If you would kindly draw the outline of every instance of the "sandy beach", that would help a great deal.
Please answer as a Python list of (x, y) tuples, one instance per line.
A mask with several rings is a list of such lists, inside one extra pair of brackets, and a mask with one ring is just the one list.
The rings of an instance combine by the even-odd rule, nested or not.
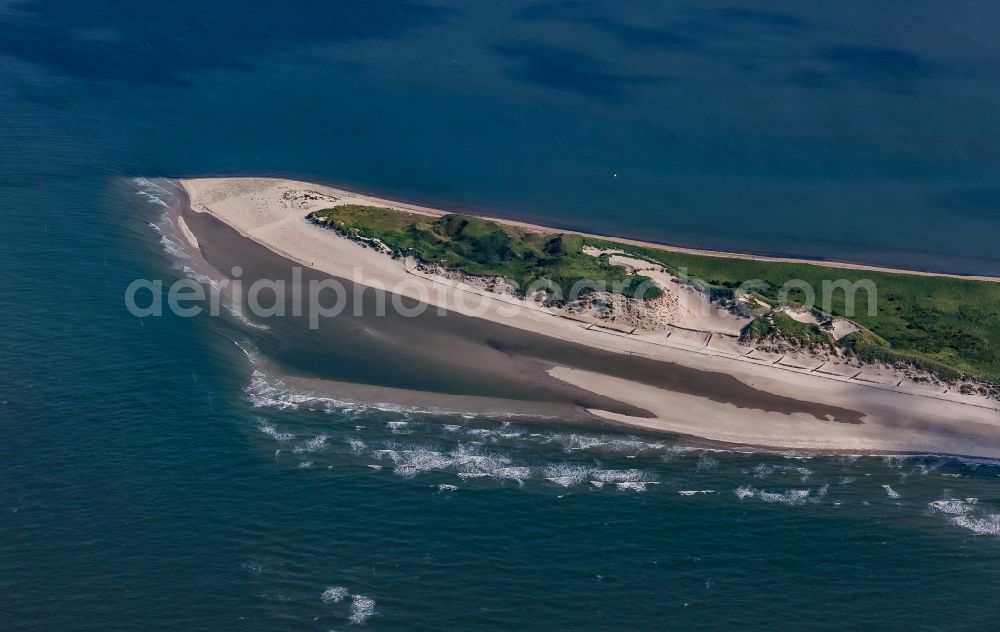
[[(447, 310), (620, 356), (662, 363), (664, 373), (675, 367), (729, 376), (757, 395), (804, 403), (800, 410), (793, 405), (783, 413), (754, 399), (723, 401), (648, 380), (632, 379), (569, 366), (549, 365), (546, 374), (554, 380), (650, 413), (647, 418), (590, 408), (588, 412), (610, 423), (646, 431), (679, 433), (724, 442), (782, 448), (853, 451), (943, 453), (1000, 458), (1000, 415), (996, 401), (907, 382), (875, 370), (853, 372), (833, 363), (811, 363), (808, 358), (774, 357), (740, 348), (724, 330), (732, 325), (719, 322), (719, 334), (682, 330), (666, 337), (624, 332), (556, 315), (531, 301), (486, 292), (457, 281), (415, 271), (413, 267), (312, 224), (304, 218), (308, 212), (343, 204), (373, 205), (437, 216), (445, 212), (372, 197), (317, 184), (264, 178), (207, 178), (180, 181), (195, 213), (207, 213), (278, 255), (324, 274), (383, 289)], [(705, 252), (612, 238), (621, 242), (685, 252), (751, 258), (747, 255)], [(857, 265), (809, 261), (814, 264), (912, 274), (916, 272)], [(190, 245), (206, 247), (205, 238), (183, 227)], [(534, 230), (549, 231), (553, 229), (497, 220)], [(817, 412), (809, 406), (828, 407), (833, 413)]]

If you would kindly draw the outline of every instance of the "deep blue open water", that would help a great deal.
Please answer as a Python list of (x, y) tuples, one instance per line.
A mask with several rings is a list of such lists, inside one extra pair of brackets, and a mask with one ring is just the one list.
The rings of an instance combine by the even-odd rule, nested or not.
[(657, 8), (629, 3), (203, 2), (0, 1), (0, 629), (523, 629), (780, 628), (994, 629), (1000, 617), (1000, 465), (934, 457), (834, 457), (710, 451), (681, 439), (630, 436), (554, 423), (421, 413), (303, 398), (255, 372), (238, 346), (239, 325), (208, 318), (134, 318), (123, 308), (123, 288), (135, 278), (182, 275), (154, 228), (164, 209), (136, 191), (135, 176), (270, 174), (315, 179), (449, 207), (467, 207), (557, 225), (700, 246), (856, 260), (959, 272), (1000, 274), (1000, 82), (1000, 19), (990, 2), (672, 3)]

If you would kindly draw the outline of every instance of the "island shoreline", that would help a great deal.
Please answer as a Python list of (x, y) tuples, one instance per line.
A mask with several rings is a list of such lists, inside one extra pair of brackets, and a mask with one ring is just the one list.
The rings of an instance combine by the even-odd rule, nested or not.
[[(809, 427), (801, 425), (804, 419), (795, 415), (773, 416), (738, 410), (729, 418), (723, 415), (715, 420), (718, 432), (709, 432), (704, 428), (690, 428), (678, 419), (650, 421), (597, 414), (606, 424), (634, 430), (689, 436), (726, 445), (750, 445), (779, 450), (788, 449), (838, 453), (953, 454), (981, 458), (1000, 457), (1000, 435), (993, 437), (998, 421), (995, 408), (974, 413), (975, 406), (944, 399), (930, 404), (929, 398), (883, 390), (864, 384), (845, 384), (836, 380), (805, 380), (798, 374), (778, 376), (772, 371), (763, 371), (759, 365), (735, 366), (731, 357), (692, 358), (693, 353), (682, 354), (683, 349), (665, 349), (652, 359), (726, 372), (749, 384), (765, 383), (767, 392), (787, 396), (792, 393), (801, 400), (843, 405), (848, 402), (863, 404), (866, 422), (860, 427), (869, 435), (874, 428), (877, 433), (864, 439), (825, 424)], [(371, 257), (390, 258), (305, 222), (303, 213), (293, 212), (281, 222), (284, 226), (341, 251), (343, 256), (363, 258), (366, 262), (381, 266), (386, 262)], [(636, 400), (650, 395), (642, 389), (654, 389), (654, 402), (666, 402), (678, 410), (704, 403), (699, 398), (640, 384), (630, 396), (616, 395), (612, 399), (656, 413), (655, 409)], [(237, 230), (242, 234), (281, 256), (305, 265), (310, 262), (288, 253), (259, 235), (252, 236), (252, 222)], [(768, 424), (769, 436), (751, 436), (738, 430), (743, 423)], [(190, 205), (192, 212), (209, 212), (225, 223), (241, 223), (232, 217), (224, 217), (208, 207), (194, 209), (200, 203), (192, 199)], [(883, 430), (912, 426), (915, 430), (912, 436), (902, 438), (886, 435)], [(403, 208), (431, 215), (443, 215), (444, 211), (409, 205)], [(265, 185), (280, 182), (303, 187), (324, 186), (311, 183), (260, 179)], [(988, 433), (993, 440), (988, 447), (977, 445), (974, 435)], [(617, 340), (622, 347), (608, 350), (630, 355), (628, 346), (639, 341)], [(554, 330), (541, 333), (558, 337), (572, 329)], [(968, 423), (954, 415), (955, 411), (964, 411), (960, 418), (971, 412)], [(229, 179), (221, 183), (228, 184), (249, 179)], [(328, 269), (326, 273), (346, 277)], [(962, 426), (970, 435), (963, 438)], [(915, 405), (919, 410), (907, 411)], [(305, 232), (304, 226), (315, 232)], [(392, 201), (374, 198), (385, 203)], [(714, 415), (721, 407), (714, 407)]]

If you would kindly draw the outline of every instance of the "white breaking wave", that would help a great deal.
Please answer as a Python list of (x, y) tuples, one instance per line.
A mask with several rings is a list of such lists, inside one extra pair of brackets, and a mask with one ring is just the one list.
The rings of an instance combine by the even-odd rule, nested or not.
[(575, 434), (552, 433), (544, 436), (548, 440), (554, 443), (561, 444), (565, 452), (584, 451), (598, 451), (603, 453), (618, 454), (628, 453), (635, 455), (645, 452), (663, 451), (669, 447), (665, 443), (659, 442), (645, 441), (640, 439), (628, 437), (600, 436), (581, 435)]
[[(811, 491), (807, 489), (805, 490), (793, 489), (782, 492), (772, 492), (758, 489), (745, 485), (736, 488), (735, 493), (740, 500), (752, 498), (769, 503), (779, 503), (789, 505), (804, 505), (810, 498)], [(818, 496), (826, 494), (825, 486)]]
[(132, 179), (133, 184), (146, 192), (152, 192), (169, 196), (173, 195), (166, 189), (144, 177), (140, 176)]
[(453, 461), (440, 452), (425, 448), (417, 448), (410, 450), (390, 450), (385, 453), (394, 464), (394, 473), (405, 478), (412, 478), (424, 472), (445, 470), (452, 466)]
[(361, 624), (374, 614), (375, 601), (368, 597), (361, 595), (353, 595), (352, 600), (351, 613), (348, 620), (355, 624)]
[(654, 485), (659, 483), (653, 481), (627, 481), (615, 483), (616, 488), (622, 491), (632, 491), (641, 492), (646, 491), (648, 485)]
[(567, 487), (578, 485), (589, 478), (594, 468), (580, 465), (570, 464), (554, 464), (543, 467), (543, 477), (547, 480), (562, 486)]
[(589, 480), (618, 485), (622, 489), (640, 490), (651, 484), (658, 484), (656, 477), (639, 469), (617, 470), (597, 468), (593, 466), (564, 463), (549, 464), (538, 468), (516, 462), (508, 455), (491, 451), (484, 451), (481, 445), (459, 444), (449, 451), (427, 445), (403, 445), (388, 441), (382, 448), (370, 449), (368, 445), (357, 439), (348, 439), (354, 454), (371, 456), (380, 461), (391, 461), (394, 475), (406, 478), (412, 478), (428, 472), (450, 472), (463, 479), (490, 478), (497, 480), (510, 480), (522, 484), (528, 480), (544, 479), (561, 486), (568, 487), (583, 484)]
[(210, 296), (216, 294), (220, 297), (219, 304), (226, 309), (227, 312), (243, 324), (254, 329), (261, 330), (269, 330), (270, 326), (252, 321), (243, 311), (233, 304), (232, 299), (224, 298), (219, 282), (207, 275), (197, 271), (186, 265), (181, 265), (180, 268), (185, 275), (203, 285), (210, 286)]
[(977, 535), (1000, 535), (1000, 514), (987, 514), (979, 517), (969, 515), (959, 516), (952, 519), (955, 524), (971, 531)]
[(318, 435), (305, 443), (294, 448), (294, 452), (298, 454), (307, 453), (312, 453), (325, 449), (328, 437), (325, 435)]
[(900, 494), (887, 484), (880, 485), (885, 491), (888, 497), (894, 499), (899, 498)]
[[(362, 624), (374, 614), (375, 601), (367, 596), (355, 594), (351, 598), (351, 609), (348, 619), (352, 624)], [(351, 594), (346, 587), (338, 586), (329, 586), (322, 592), (320, 597), (323, 603), (328, 604), (335, 604), (340, 603)]]
[[(441, 409), (408, 407), (391, 403), (360, 403), (316, 394), (308, 392), (296, 391), (279, 379), (271, 378), (258, 368), (254, 368), (245, 392), (254, 408), (274, 408), (279, 410), (310, 409), (318, 409), (328, 413), (362, 413), (368, 411), (375, 411), (397, 413), (404, 416), (412, 414), (445, 415), (455, 415), (454, 411)], [(252, 365), (256, 364), (255, 354), (236, 343), (247, 355)], [(406, 422), (388, 422), (396, 427), (403, 435)]]
[(1000, 514), (994, 513), (986, 513), (981, 507), (977, 498), (953, 499), (945, 499), (933, 501), (928, 504), (931, 512), (950, 516), (949, 521), (953, 524), (968, 530), (977, 535), (1000, 535)]
[[(161, 216), (161, 226), (154, 223), (148, 223), (160, 236), (160, 243), (165, 253), (177, 260), (175, 267), (181, 270), (185, 276), (209, 288), (209, 295), (222, 297), (222, 290), (219, 282), (209, 276), (194, 269), (188, 265), (182, 264), (181, 261), (192, 260), (191, 252), (180, 239), (175, 239), (177, 228), (166, 210)], [(237, 309), (230, 299), (220, 300), (221, 305), (235, 318), (247, 326), (262, 330), (270, 329), (269, 326), (253, 322), (241, 310)]]
[(968, 498), (964, 499), (946, 499), (929, 502), (929, 506), (931, 510), (948, 515), (964, 515), (974, 510), (978, 502), (978, 498)]
[[(744, 483), (733, 490), (737, 499), (797, 507), (824, 503), (832, 484), (840, 495), (857, 495), (860, 491), (842, 488), (862, 480), (877, 485), (879, 460), (867, 458), (863, 468), (849, 467), (859, 460), (838, 458), (817, 458), (807, 466), (798, 456), (786, 456), (787, 461), (725, 457), (727, 451), (616, 436), (541, 429), (508, 422), (491, 427), (443, 423), (451, 419), (427, 419), (391, 406), (392, 415), (353, 418), (341, 429), (319, 428), (286, 433), (261, 419), (259, 431), (277, 441), (296, 441), (281, 451), (295, 451), (332, 470), (343, 465), (343, 458), (357, 471), (374, 470), (408, 479), (429, 474), (426, 488), (443, 494), (461, 488), (472, 494), (480, 486), (458, 482), (482, 479), (504, 482), (551, 484), (565, 489), (584, 486), (623, 492), (645, 492), (661, 485), (683, 497), (720, 494), (719, 503), (733, 487), (712, 489), (700, 488), (718, 482), (711, 473), (695, 475), (692, 470), (718, 470), (721, 476), (745, 472)], [(253, 394), (255, 404), (282, 408), (366, 410), (366, 406), (295, 392), (255, 369), (248, 392)], [(930, 511), (975, 535), (1000, 535), (1000, 513), (986, 511), (973, 500), (944, 499), (929, 503)], [(954, 461), (929, 459), (927, 467), (912, 458), (887, 457), (881, 462), (897, 471), (888, 477), (928, 473)], [(625, 460), (645, 451), (648, 456), (678, 455), (685, 463), (664, 464), (662, 459)], [(325, 450), (331, 440), (316, 430), (326, 430), (339, 447), (315, 458), (310, 455)], [(903, 497), (892, 485), (881, 485), (888, 499)], [(919, 489), (914, 483), (905, 490), (907, 498), (919, 498)], [(815, 481), (812, 486), (798, 486), (794, 479)], [(543, 446), (543, 452), (533, 452), (530, 446)], [(586, 454), (564, 455), (581, 450)], [(658, 464), (646, 468), (644, 461)], [(641, 467), (623, 467), (627, 463)]]
[(341, 602), (349, 594), (346, 588), (338, 586), (333, 586), (325, 589), (321, 595), (322, 602), (329, 604)]
[(224, 296), (220, 282), (182, 262), (193, 260), (191, 248), (186, 245), (186, 240), (178, 236), (179, 230), (168, 209), (161, 214), (159, 224), (153, 223), (148, 223), (160, 236), (160, 244), (166, 254), (176, 260), (175, 267), (181, 270), (185, 276), (209, 288), (209, 295), (221, 297), (219, 303), (235, 318), (245, 325), (260, 330), (271, 329), (268, 325), (257, 323), (248, 318), (245, 313), (234, 304), (232, 299)]
[(597, 470), (592, 473), (593, 480), (592, 484), (596, 482), (602, 484), (614, 484), (617, 489), (624, 491), (634, 491), (639, 492), (646, 491), (648, 485), (655, 485), (659, 483), (654, 477), (640, 470), (635, 469), (621, 470), (608, 470)]
[[(180, 243), (168, 236), (161, 226), (151, 222), (148, 225), (160, 235), (160, 243), (165, 253), (177, 259), (190, 259), (190, 255)], [(164, 213), (164, 222), (171, 222)]]
[[(245, 391), (254, 408), (275, 408), (280, 410), (295, 409), (302, 407), (349, 412), (359, 410), (364, 410), (369, 407), (346, 401), (332, 398), (297, 392), (289, 388), (280, 380), (270, 381), (262, 371), (254, 369), (251, 375), (250, 382)], [(375, 405), (370, 407), (379, 410), (398, 412), (398, 407), (388, 405), (384, 408)], [(247, 351), (249, 359), (253, 362), (253, 355)]]
[(272, 425), (263, 420), (259, 420), (258, 429), (264, 434), (280, 442), (286, 442), (294, 438), (294, 434), (286, 432), (280, 432)]
[(593, 472), (593, 478), (599, 481), (607, 483), (640, 482), (654, 482), (656, 478), (651, 478), (644, 472), (638, 469), (618, 470), (597, 470)]
[(139, 189), (135, 194), (147, 197), (147, 202), (168, 208), (168, 204), (161, 198), (171, 198), (174, 196), (167, 190), (144, 177), (137, 177), (132, 180), (133, 185)]
[(422, 446), (400, 449), (377, 450), (374, 455), (379, 459), (388, 458), (393, 462), (395, 474), (405, 478), (411, 478), (423, 473), (433, 471), (453, 471), (462, 478), (490, 477), (500, 480), (513, 480), (521, 483), (532, 476), (533, 470), (529, 467), (513, 465), (510, 458), (504, 455), (491, 453), (479, 454), (462, 444), (449, 453)]
[(142, 191), (140, 191), (136, 194), (144, 196), (147, 198), (147, 202), (158, 205), (164, 207), (168, 207), (168, 204), (158, 197), (149, 193)]
[(813, 472), (807, 468), (799, 466), (792, 466), (777, 464), (766, 464), (762, 463), (757, 465), (753, 470), (754, 474), (754, 478), (764, 479), (776, 473), (793, 473), (798, 474), (800, 478), (800, 482), (805, 483)]
[(531, 478), (533, 469), (529, 467), (517, 466), (513, 467), (508, 467), (500, 468), (494, 475), (494, 477), (504, 479), (513, 480), (521, 483), (525, 480)]
[(499, 429), (491, 428), (470, 428), (466, 430), (465, 434), (478, 437), (484, 439), (495, 441), (502, 439), (511, 439), (520, 437), (524, 435), (523, 431), (513, 431), (509, 430), (509, 424), (505, 422)]

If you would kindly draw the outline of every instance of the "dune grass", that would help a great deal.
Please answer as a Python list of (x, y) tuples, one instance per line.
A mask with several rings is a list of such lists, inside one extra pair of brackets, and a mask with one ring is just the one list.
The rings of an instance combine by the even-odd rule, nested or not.
[(414, 256), (426, 262), (433, 262), (474, 275), (504, 276), (523, 290), (545, 279), (565, 297), (572, 295), (574, 285), (590, 282), (631, 295), (640, 290), (646, 299), (660, 295), (660, 290), (646, 277), (629, 275), (623, 267), (610, 265), (606, 257), (594, 257), (583, 252), (584, 239), (578, 235), (534, 232), (502, 225), (486, 219), (456, 214), (432, 217), (378, 207), (348, 205), (309, 214), (309, 220), (329, 226), (355, 238), (378, 239), (399, 256)]
[[(618, 248), (660, 263), (673, 273), (695, 279), (716, 295), (726, 295), (745, 282), (757, 280), (754, 289), (766, 302), (777, 303), (781, 288), (791, 280), (802, 284), (788, 292), (787, 297), (791, 303), (806, 303), (810, 287), (820, 309), (834, 316), (847, 317), (873, 334), (858, 333), (847, 337), (842, 343), (863, 358), (887, 361), (902, 360), (952, 376), (964, 374), (1000, 384), (1000, 283), (944, 277), (913, 275), (822, 266), (806, 263), (777, 262), (699, 255), (626, 245), (604, 240), (586, 240), (593, 246)], [(862, 289), (854, 293), (854, 310), (848, 309), (848, 292), (835, 288), (824, 301), (824, 286), (840, 280), (849, 285), (870, 281), (875, 290), (874, 311), (868, 312), (868, 292)]]
[[(379, 239), (398, 256), (413, 256), (470, 274), (504, 276), (524, 289), (544, 278), (559, 287), (565, 297), (575, 283), (593, 281), (632, 294), (643, 287), (647, 299), (659, 295), (659, 290), (644, 277), (629, 276), (623, 267), (610, 265), (606, 256), (596, 257), (583, 253), (584, 246), (620, 250), (660, 264), (676, 275), (696, 280), (716, 298), (731, 298), (741, 285), (755, 280), (753, 291), (764, 301), (775, 306), (783, 297), (792, 304), (809, 303), (810, 293), (816, 296), (814, 306), (829, 314), (849, 318), (865, 329), (842, 340), (840, 344), (863, 359), (907, 362), (953, 377), (967, 375), (1000, 384), (1000, 283), (829, 267), (805, 263), (781, 262), (681, 253), (564, 233), (530, 231), (471, 216), (453, 214), (435, 217), (372, 206), (347, 205), (312, 213), (307, 218), (353, 238)], [(767, 327), (776, 327), (800, 337), (812, 338), (815, 332), (804, 330), (790, 318), (771, 318), (768, 323), (754, 323), (762, 335)], [(874, 288), (869, 312), (869, 291), (829, 287), (831, 281)], [(791, 281), (794, 286), (783, 296), (781, 289)]]

